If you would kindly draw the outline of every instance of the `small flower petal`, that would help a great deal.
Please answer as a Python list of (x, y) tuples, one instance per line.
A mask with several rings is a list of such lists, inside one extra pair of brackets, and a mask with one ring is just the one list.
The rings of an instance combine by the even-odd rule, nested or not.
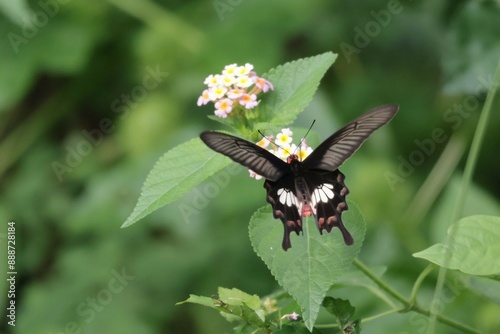
[(271, 82), (263, 78), (257, 77), (255, 77), (254, 80), (257, 87), (259, 88), (265, 93), (270, 90), (274, 90), (274, 87)]
[(231, 99), (235, 100), (237, 99), (244, 94), (244, 90), (236, 88), (234, 89), (232, 89), (227, 92), (227, 96)]
[(289, 156), (294, 153), (297, 148), (298, 147), (294, 144), (290, 146), (282, 146), (278, 149), (277, 156), (281, 159), (285, 161), (286, 161)]
[(228, 89), (226, 87), (220, 86), (216, 86), (209, 90), (209, 92), (210, 100), (214, 101), (218, 99), (220, 99), (224, 96)]
[(290, 136), (294, 133), (287, 128), (281, 130), (283, 131), (277, 134), (275, 141), (275, 144), (281, 147), (289, 146), (289, 145), (292, 141), (292, 137)]
[(219, 110), (224, 111), (226, 114), (231, 112), (232, 110), (233, 101), (230, 99), (226, 99), (228, 98), (220, 100), (219, 101), (215, 103), (215, 108)]
[(302, 147), (298, 150), (297, 155), (299, 159), (299, 161), (302, 161), (306, 159), (313, 151), (314, 150), (310, 147), (308, 147), (300, 146)]
[(241, 76), (239, 77), (238, 77), (236, 82), (236, 86), (242, 88), (247, 88), (253, 84), (254, 84), (254, 82), (253, 78), (246, 76)]
[(205, 105), (210, 101), (210, 97), (209, 90), (205, 89), (202, 93), (202, 94), (198, 99), (197, 104), (198, 106)]
[(298, 320), (298, 319), (300, 315), (298, 313), (294, 312), (291, 314), (287, 314), (283, 315), (280, 319), (282, 320), (286, 319), (293, 320)]
[(215, 115), (221, 118), (225, 118), (227, 117), (227, 113), (219, 109), (216, 109), (214, 112)]
[(241, 66), (237, 67), (237, 69), (236, 74), (240, 76), (247, 76), (253, 69), (253, 65), (248, 63), (247, 63), (243, 66)]
[(220, 81), (223, 86), (228, 87), (232, 85), (236, 82), (236, 78), (234, 76), (228, 75), (224, 75), (220, 77)]
[(233, 64), (228, 65), (227, 64), (222, 72), (224, 76), (225, 75), (234, 76), (236, 74), (237, 68), (238, 67), (236, 63)]
[(267, 136), (265, 137), (264, 137), (258, 142), (255, 144), (257, 145), (264, 148), (268, 147), (270, 143), (270, 140), (272, 140), (272, 136)]
[(248, 109), (251, 109), (255, 107), (258, 103), (258, 101), (256, 101), (257, 98), (255, 94), (242, 94), (238, 100), (238, 101), (240, 104)]
[(206, 84), (209, 88), (212, 87), (219, 85), (220, 85), (220, 81), (221, 77), (218, 73), (217, 75), (210, 75), (205, 79), (204, 84)]

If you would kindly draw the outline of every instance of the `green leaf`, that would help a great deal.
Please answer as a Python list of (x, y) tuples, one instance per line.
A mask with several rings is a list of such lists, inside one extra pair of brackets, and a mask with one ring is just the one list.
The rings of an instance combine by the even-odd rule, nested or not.
[(354, 315), (355, 309), (348, 300), (339, 299), (331, 297), (326, 297), (323, 301), (323, 305), (328, 312), (334, 315), (337, 319), (339, 326), (343, 333), (360, 333), (361, 329), (359, 319), (355, 320), (351, 320), (352, 316)]
[(349, 210), (343, 214), (343, 221), (355, 240), (354, 245), (350, 246), (345, 245), (339, 231), (335, 229), (330, 233), (319, 234), (313, 221), (309, 219), (303, 223), (304, 236), (291, 235), (292, 248), (285, 252), (281, 246), (283, 235), (283, 226), (281, 222), (273, 218), (271, 207), (267, 206), (258, 210), (251, 219), (249, 229), (250, 236), (253, 247), (256, 252), (264, 261), (280, 284), (297, 302), (302, 310), (302, 316), (308, 329), (312, 329), (322, 302), (328, 290), (336, 280), (348, 269), (361, 247), (365, 233), (365, 225), (361, 214), (355, 203), (349, 202)]
[(229, 164), (231, 160), (209, 149), (205, 145), (198, 137), (188, 142), (182, 144), (169, 151), (160, 158), (148, 176), (143, 186), (142, 191), (135, 208), (122, 227), (126, 227), (136, 222), (156, 210), (176, 200), (209, 177)]
[(328, 312), (334, 315), (338, 320), (339, 325), (341, 329), (348, 325), (350, 318), (354, 315), (355, 309), (348, 300), (346, 300), (330, 297), (325, 297), (322, 304)]
[(229, 321), (242, 320), (246, 323), (254, 328), (261, 328), (265, 327), (264, 318), (264, 311), (260, 308), (261, 305), (259, 297), (255, 295), (250, 295), (238, 289), (228, 289), (219, 287), (219, 299), (212, 298), (201, 296), (192, 295), (186, 300), (176, 304), (193, 303), (209, 307), (218, 310)]
[(244, 292), (236, 288), (230, 289), (219, 287), (218, 291), (219, 295), (219, 298), (223, 301), (228, 304), (237, 305), (241, 305), (246, 304), (251, 308), (255, 310), (261, 310), (261, 305), (260, 298), (256, 295), (251, 295)]
[(338, 55), (329, 52), (316, 56), (297, 60), (277, 67), (264, 76), (274, 85), (274, 91), (267, 96), (261, 112), (269, 118), (267, 122), (258, 123), (254, 125), (254, 132), (258, 130), (264, 130), (277, 128), (291, 124), (300, 112), (302, 112), (311, 100), (322, 78), (327, 70), (333, 63)]
[(500, 263), (498, 260), (500, 257), (500, 217), (492, 216), (478, 215), (466, 217), (453, 224), (448, 230), (448, 234), (454, 238), (450, 243), (451, 247), (444, 244), (436, 244), (420, 252), (413, 254), (414, 257), (425, 259), (438, 265), (443, 266), (449, 269), (455, 269), (471, 275), (492, 275), (500, 273)]
[(217, 308), (216, 300), (212, 298), (203, 296), (199, 296), (190, 294), (189, 298), (187, 300), (176, 303), (176, 305), (179, 305), (187, 303), (192, 303), (201, 305), (213, 308)]

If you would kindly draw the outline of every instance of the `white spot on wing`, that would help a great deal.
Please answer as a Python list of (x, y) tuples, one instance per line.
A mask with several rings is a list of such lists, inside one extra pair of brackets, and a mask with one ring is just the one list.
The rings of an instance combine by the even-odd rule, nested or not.
[(277, 193), (279, 197), (279, 201), (280, 203), (289, 207), (293, 205), (297, 205), (298, 201), (296, 197), (289, 189), (282, 188), (277, 191)]
[(317, 207), (315, 206), (320, 202), (326, 203), (330, 200), (334, 198), (333, 185), (331, 184), (326, 183), (318, 186), (313, 192), (311, 196), (311, 200), (313, 207)]

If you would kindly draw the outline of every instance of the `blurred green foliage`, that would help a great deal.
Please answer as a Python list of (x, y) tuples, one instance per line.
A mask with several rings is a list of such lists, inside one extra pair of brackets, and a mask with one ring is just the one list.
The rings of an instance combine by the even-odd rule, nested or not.
[[(266, 202), (261, 183), (249, 178), (243, 167), (208, 205), (197, 205), (206, 184), (127, 229), (119, 228), (134, 207), (146, 175), (161, 154), (207, 129), (221, 128), (205, 117), (212, 109), (195, 107), (206, 75), (219, 72), (225, 64), (251, 62), (259, 74), (287, 61), (331, 51), (340, 54), (333, 67), (328, 71), (308, 109), (295, 124), (306, 128), (314, 118), (320, 139), (371, 107), (392, 102), (401, 106), (398, 116), (388, 127), (373, 136), (360, 151), (341, 168), (351, 192), (349, 196), (362, 210), (369, 229), (359, 258), (372, 266), (387, 266), (386, 279), (400, 291), (410, 291), (413, 281), (427, 264), (410, 256), (445, 237), (454, 191), (484, 98), (500, 55), (500, 11), (498, 1), (295, 1), (151, 1), (143, 0), (77, 1), (61, 0), (0, 1), (0, 26), (4, 36), (0, 41), (0, 220), (4, 237), (9, 219), (16, 222), (17, 272), (17, 326), (8, 326), (2, 318), (0, 331), (16, 333), (172, 333), (231, 333), (231, 326), (212, 310), (190, 305), (173, 306), (191, 293), (211, 296), (220, 285), (263, 296), (279, 288), (262, 261), (253, 253), (246, 228), (251, 214)], [(466, 213), (500, 215), (500, 159), (498, 152), (500, 113), (494, 111), (467, 201)], [(487, 333), (500, 332), (498, 296), (483, 288), (458, 290), (443, 312)], [(425, 333), (426, 319), (414, 314), (394, 314), (364, 324), (363, 333), (398, 332)], [(334, 297), (348, 299), (362, 317), (385, 311), (376, 298), (363, 291), (339, 289)], [(415, 143), (432, 139), (434, 129), (442, 129), (447, 142), (436, 143), (428, 155)], [(431, 299), (435, 280), (427, 278), (422, 288), (422, 305)], [(187, 218), (178, 210), (181, 203), (194, 207), (195, 213)], [(387, 173), (401, 176), (396, 183), (387, 182)], [(400, 164), (413, 158), (414, 164), (405, 170)], [(446, 327), (439, 325), (438, 333), (453, 333)], [(8, 301), (2, 284), (2, 306)], [(484, 282), (472, 281), (472, 288), (481, 287)], [(435, 177), (430, 185), (425, 182), (431, 174)], [(116, 279), (124, 271), (129, 279)], [(439, 163), (442, 156), (447, 157), (448, 164)], [(463, 147), (450, 156), (453, 147)]]

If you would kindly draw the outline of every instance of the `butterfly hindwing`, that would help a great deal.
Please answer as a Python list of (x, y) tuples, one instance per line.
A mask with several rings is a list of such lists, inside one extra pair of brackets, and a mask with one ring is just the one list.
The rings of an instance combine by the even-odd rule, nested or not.
[(209, 147), (215, 151), (225, 155), (234, 161), (244, 166), (269, 180), (276, 181), (289, 170), (289, 165), (267, 150), (257, 145), (243, 139), (230, 135), (218, 132), (208, 131), (200, 134), (201, 140)]
[(310, 193), (310, 204), (319, 231), (322, 235), (323, 230), (330, 232), (334, 226), (339, 228), (344, 240), (345, 244), (349, 245), (353, 244), (353, 239), (343, 223), (341, 214), (349, 208), (346, 202), (346, 195), (350, 192), (344, 183), (344, 175), (338, 170), (331, 172), (319, 170), (312, 170), (303, 175)]
[(293, 230), (298, 236), (302, 230), (302, 219), (299, 210), (299, 200), (296, 193), (295, 181), (292, 174), (287, 174), (278, 181), (274, 182), (269, 180), (265, 180), (264, 187), (267, 191), (267, 201), (271, 204), (273, 211), (273, 217), (281, 220), (284, 226), (284, 236), (282, 244), (283, 249), (286, 250), (291, 247), (290, 234)]
[(345, 162), (362, 144), (373, 132), (390, 121), (394, 117), (398, 110), (398, 105), (388, 105), (378, 107), (369, 111), (343, 127), (328, 138), (313, 151), (303, 162), (304, 169), (319, 169), (333, 172)]

